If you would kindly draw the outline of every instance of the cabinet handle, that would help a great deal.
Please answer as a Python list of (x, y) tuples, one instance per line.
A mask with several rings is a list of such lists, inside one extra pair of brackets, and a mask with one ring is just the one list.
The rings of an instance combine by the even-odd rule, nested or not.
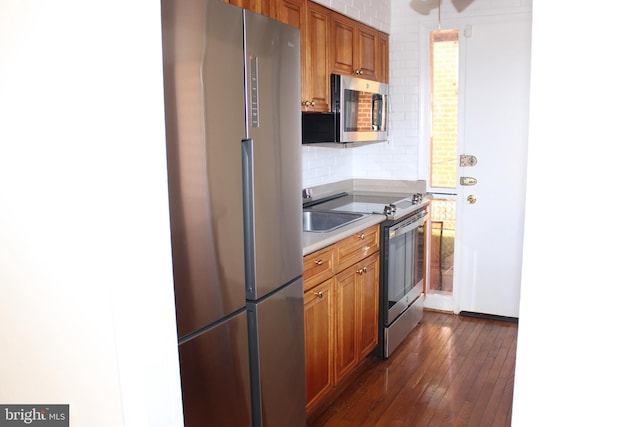
[(304, 101), (302, 104), (303, 106), (308, 107), (312, 105), (312, 102), (308, 101)]
[(316, 265), (321, 265), (323, 264), (323, 260), (319, 259), (314, 261)]
[(315, 104), (315, 100), (312, 100), (311, 102), (311, 106), (315, 107), (316, 103)]
[(366, 236), (364, 233), (362, 233), (358, 235), (358, 237), (360, 240), (364, 240)]
[(323, 292), (321, 291), (316, 291), (318, 292), (314, 292), (314, 296), (315, 295), (319, 298), (323, 298)]
[(367, 268), (365, 267), (363, 267), (356, 271), (357, 273), (362, 275), (363, 274), (367, 272)]

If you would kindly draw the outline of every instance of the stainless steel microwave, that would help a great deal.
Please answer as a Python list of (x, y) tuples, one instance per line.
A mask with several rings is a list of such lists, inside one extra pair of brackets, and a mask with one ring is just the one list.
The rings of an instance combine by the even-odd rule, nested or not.
[(338, 143), (343, 144), (358, 142), (375, 142), (386, 141), (388, 136), (388, 85), (384, 83), (348, 76), (332, 74), (331, 79), (331, 112), (326, 113), (308, 112), (302, 112), (302, 144)]

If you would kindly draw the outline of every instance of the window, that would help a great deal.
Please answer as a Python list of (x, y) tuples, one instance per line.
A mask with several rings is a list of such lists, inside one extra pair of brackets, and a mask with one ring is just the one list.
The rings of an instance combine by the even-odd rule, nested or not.
[[(458, 69), (459, 65), (458, 30), (453, 30), (431, 32), (430, 40), (431, 50), (431, 139), (429, 172), (430, 170), (429, 183), (430, 191), (435, 192), (449, 193), (457, 187), (457, 151), (458, 129)], [(429, 292), (451, 294), (453, 287), (453, 272), (456, 200), (451, 196), (432, 200), (432, 227), (430, 265)]]
[(430, 168), (430, 188), (456, 188), (457, 131), (458, 127), (458, 30), (452, 30), (431, 32), (431, 112), (432, 116)]

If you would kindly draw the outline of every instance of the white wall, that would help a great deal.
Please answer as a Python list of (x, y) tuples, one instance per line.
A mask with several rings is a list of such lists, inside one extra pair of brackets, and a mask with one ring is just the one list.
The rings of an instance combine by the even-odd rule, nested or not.
[(69, 403), (71, 426), (179, 426), (182, 421), (171, 266), (165, 158), (159, 1), (115, 2), (4, 0), (0, 6), (0, 215), (0, 403)]
[(334, 147), (319, 147), (304, 145), (302, 152), (302, 160), (303, 164), (302, 171), (302, 175), (303, 188), (350, 179), (353, 177), (352, 165), (354, 152), (353, 149), (348, 148)]
[(315, 2), (352, 18), (386, 33), (390, 32), (390, 0), (312, 0)]
[[(438, 0), (389, 0), (390, 24), (390, 85), (389, 142), (345, 149), (351, 153), (337, 157), (331, 149), (305, 148), (303, 155), (303, 182), (305, 186), (320, 184), (350, 178), (390, 179), (409, 180), (427, 179), (427, 163), (429, 132), (429, 33), (438, 29)], [(443, 0), (440, 16), (440, 25), (442, 29), (456, 28), (461, 29), (478, 21), (513, 13), (531, 13), (532, 0), (476, 0), (461, 12), (457, 11), (450, 0)], [(314, 168), (314, 164), (329, 164), (333, 167)]]
[(635, 160), (640, 153), (637, 101), (640, 97), (640, 66), (634, 53), (637, 49), (637, 18), (627, 1), (615, 0), (606, 3), (580, 2), (536, 2), (533, 11), (532, 63), (529, 156), (521, 303), (516, 367), (513, 426), (625, 426), (638, 424), (637, 394), (634, 390), (640, 381), (640, 347), (638, 343), (638, 252), (640, 208), (634, 195), (637, 171)]

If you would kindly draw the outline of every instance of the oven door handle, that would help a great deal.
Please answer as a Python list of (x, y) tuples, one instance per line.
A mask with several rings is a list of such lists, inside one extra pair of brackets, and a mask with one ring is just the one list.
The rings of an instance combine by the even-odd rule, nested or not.
[(425, 215), (421, 215), (420, 218), (415, 220), (408, 224), (399, 226), (398, 228), (389, 230), (389, 238), (391, 239), (400, 236), (416, 229), (424, 225), (425, 221)]

